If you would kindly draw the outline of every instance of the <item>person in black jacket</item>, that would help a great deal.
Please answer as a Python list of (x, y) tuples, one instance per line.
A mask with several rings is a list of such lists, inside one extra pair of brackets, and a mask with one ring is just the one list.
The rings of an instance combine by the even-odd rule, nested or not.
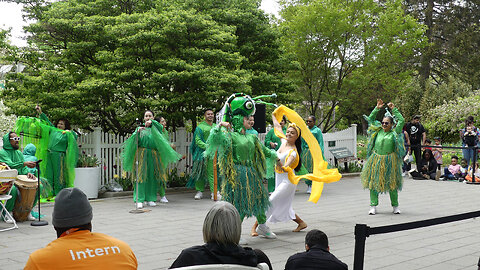
[(305, 240), (305, 247), (306, 251), (292, 255), (288, 259), (285, 266), (285, 270), (305, 270), (309, 269), (326, 270), (343, 270), (348, 269), (348, 266), (329, 252), (328, 236), (320, 230), (314, 229), (307, 233)]
[(203, 226), (203, 236), (205, 244), (201, 246), (194, 246), (183, 250), (176, 260), (171, 265), (170, 269), (196, 265), (217, 264), (233, 264), (256, 267), (260, 263), (266, 263), (270, 270), (272, 270), (271, 264), (268, 258), (262, 251), (257, 249), (253, 250), (251, 248), (239, 246), (241, 231), (241, 221), (239, 213), (233, 205), (224, 201), (220, 201), (215, 203), (206, 215)]
[(438, 180), (437, 172), (438, 166), (436, 161), (431, 150), (430, 149), (426, 149), (423, 153), (421, 162), (420, 163), (420, 168), (416, 174), (412, 172), (412, 175), (413, 179), (417, 180), (434, 179)]

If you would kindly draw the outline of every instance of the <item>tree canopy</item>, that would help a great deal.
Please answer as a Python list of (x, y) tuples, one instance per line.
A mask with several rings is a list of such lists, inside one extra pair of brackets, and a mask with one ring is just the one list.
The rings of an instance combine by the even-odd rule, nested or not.
[(283, 75), (288, 69), (289, 63), (285, 60), (278, 41), (279, 33), (269, 22), (269, 18), (258, 7), (260, 1), (244, 0), (216, 1), (212, 0), (136, 1), (70, 0), (50, 3), (37, 2), (26, 12), (38, 21), (26, 28), (31, 34), (31, 46), (24, 56), (29, 67), (24, 74), (13, 74), (8, 89), (2, 94), (6, 104), (16, 115), (32, 115), (35, 103), (41, 104), (45, 112), (54, 118), (65, 117), (81, 127), (101, 126), (105, 130), (123, 134), (130, 132), (134, 127), (135, 118), (140, 118), (147, 108), (161, 114), (174, 126), (182, 126), (185, 120), (194, 120), (206, 107), (219, 108), (226, 97), (235, 92), (243, 92), (254, 95), (277, 92), (282, 100), (292, 88), (292, 84)]
[(372, 106), (372, 100), (380, 96), (387, 100), (392, 98), (414, 71), (413, 64), (410, 60), (424, 44), (423, 34), (425, 30), (413, 17), (405, 14), (400, 1), (387, 1), (381, 2), (370, 0), (347, 1), (341, 0), (307, 0), (287, 2), (283, 4), (281, 28), (283, 32), (282, 39), (287, 51), (293, 54), (299, 66), (298, 71), (292, 74), (297, 80), (301, 96), (306, 101), (308, 113), (319, 116), (325, 133), (344, 117), (356, 120)]

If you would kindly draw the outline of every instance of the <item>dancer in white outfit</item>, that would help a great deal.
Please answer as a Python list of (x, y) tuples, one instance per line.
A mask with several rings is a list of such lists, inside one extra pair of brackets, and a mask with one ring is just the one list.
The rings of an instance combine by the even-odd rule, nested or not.
[[(281, 147), (277, 151), (277, 164), (275, 170), (275, 191), (270, 195), (269, 200), (271, 205), (266, 214), (267, 221), (273, 223), (278, 222), (295, 221), (298, 225), (294, 232), (298, 232), (306, 228), (307, 224), (295, 213), (292, 207), (292, 204), (296, 188), (296, 184), (294, 184), (289, 180), (287, 172), (284, 169), (284, 167), (290, 167), (297, 172), (301, 169), (301, 161), (299, 151), (301, 151), (301, 141), (300, 137), (301, 133), (300, 129), (294, 123), (290, 123), (286, 131), (286, 139), (282, 139)], [(274, 128), (281, 132), (281, 127), (275, 117), (273, 117)], [(253, 233), (257, 225), (256, 223), (252, 229), (252, 236), (257, 236)]]

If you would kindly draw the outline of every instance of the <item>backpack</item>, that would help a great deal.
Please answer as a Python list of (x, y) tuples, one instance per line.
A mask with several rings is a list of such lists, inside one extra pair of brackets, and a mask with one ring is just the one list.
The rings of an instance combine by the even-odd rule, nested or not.
[[(467, 146), (472, 147), (476, 145), (477, 145), (478, 139), (477, 133), (477, 129), (476, 128), (473, 130), (474, 134), (475, 135), (465, 135), (464, 137), (464, 141)], [(466, 132), (466, 128), (464, 131), (464, 135)]]

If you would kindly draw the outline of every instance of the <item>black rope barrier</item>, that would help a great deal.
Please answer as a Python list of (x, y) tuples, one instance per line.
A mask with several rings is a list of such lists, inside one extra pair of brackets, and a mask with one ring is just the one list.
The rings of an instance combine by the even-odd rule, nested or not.
[(371, 235), (388, 233), (401, 231), (414, 229), (436, 225), (458, 221), (473, 218), (480, 217), (480, 211), (474, 211), (460, 214), (442, 217), (418, 221), (404, 223), (391, 225), (375, 227), (370, 227), (365, 224), (356, 224), (355, 229), (355, 239), (354, 262), (354, 270), (363, 270), (365, 250), (365, 246), (366, 238)]

